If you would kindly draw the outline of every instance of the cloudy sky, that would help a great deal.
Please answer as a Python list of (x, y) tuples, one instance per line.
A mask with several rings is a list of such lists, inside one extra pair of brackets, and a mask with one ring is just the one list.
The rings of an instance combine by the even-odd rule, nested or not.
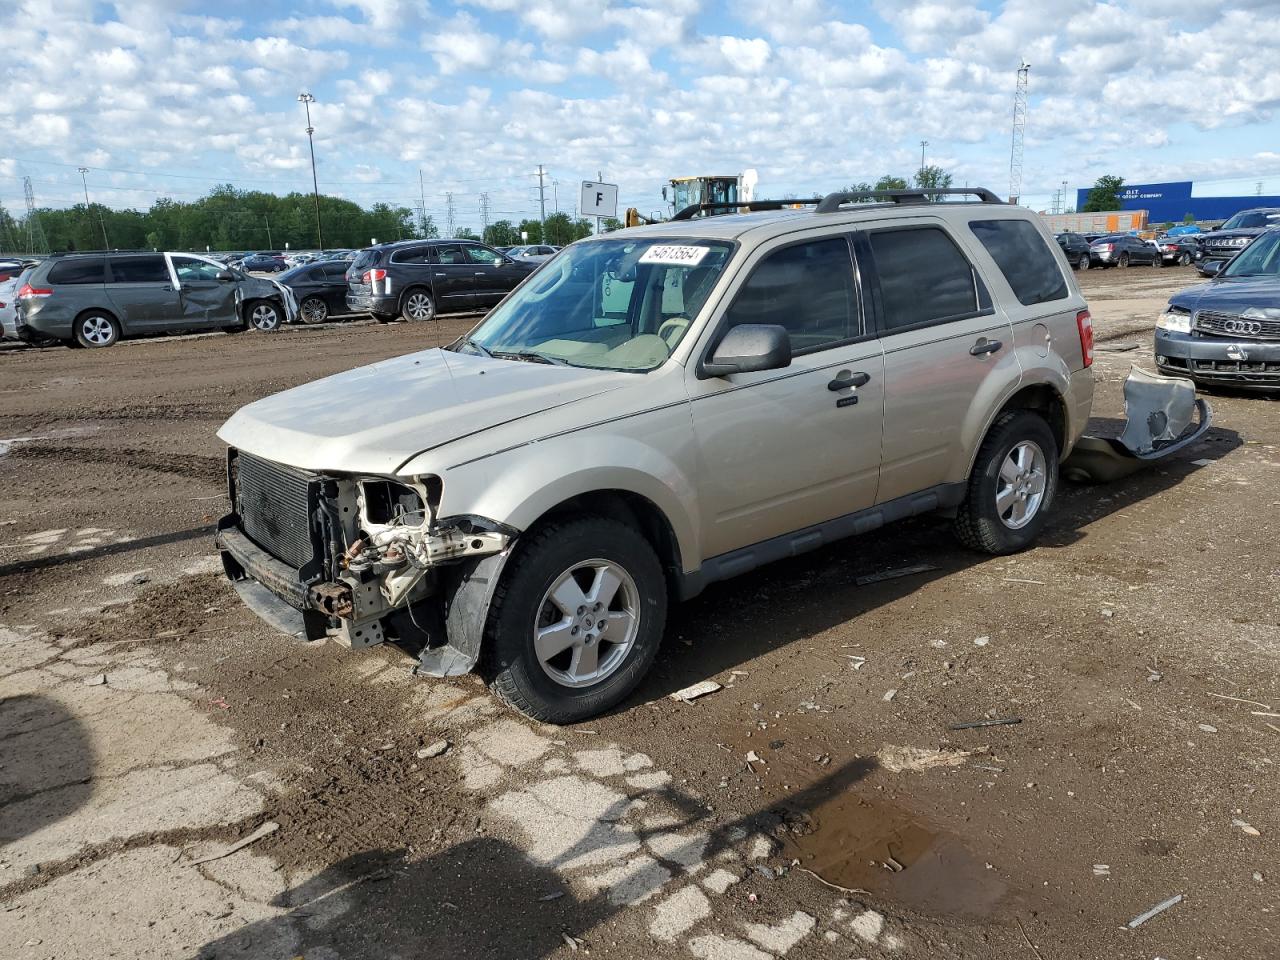
[(621, 185), (621, 203), (649, 211), (661, 207), (660, 187), (670, 176), (759, 170), (759, 195), (812, 194), (889, 173), (909, 176), (920, 164), (920, 140), (928, 140), (927, 160), (952, 170), (956, 180), (1008, 192), (1012, 95), (1020, 57), (1032, 64), (1023, 194), (1026, 203), (1045, 208), (1064, 179), (1074, 188), (1108, 172), (1135, 183), (1178, 179), (1213, 180), (1221, 192), (1280, 192), (1280, 0), (1116, 0), (1007, 0), (1003, 2), (779, 0), (350, 0), (5, 0), (1, 5), (0, 202), (13, 211), (22, 206), (22, 176), (30, 176), (40, 205), (67, 206), (83, 198), (77, 166), (86, 165), (92, 198), (116, 206), (147, 206), (159, 196), (194, 199), (219, 182), (282, 192), (311, 189), (300, 90), (312, 91), (320, 189), (359, 201), (417, 205), (421, 170), (427, 209), (443, 224), (447, 192), (453, 192), (458, 226), (479, 227), (480, 193), (488, 193), (492, 220), (537, 215), (537, 164), (548, 170), (547, 205), (573, 212), (579, 181), (598, 175)]

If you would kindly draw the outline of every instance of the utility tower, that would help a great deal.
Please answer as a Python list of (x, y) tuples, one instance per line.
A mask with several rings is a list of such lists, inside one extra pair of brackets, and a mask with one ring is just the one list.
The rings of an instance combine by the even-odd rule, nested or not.
[(488, 192), (481, 192), (479, 199), (479, 209), (482, 225), (482, 231), (481, 236), (483, 238), (490, 224), (490, 200)]
[(446, 192), (446, 236), (452, 239), (455, 235), (455, 206), (454, 197), (452, 192)]
[(1010, 171), (1009, 202), (1015, 204), (1019, 203), (1023, 168), (1024, 139), (1027, 111), (1028, 82), (1030, 65), (1022, 61), (1018, 70), (1014, 102)]
[(540, 241), (546, 243), (546, 237), (545, 222), (546, 218), (545, 211), (545, 185), (544, 181), (545, 175), (543, 164), (539, 164), (538, 168), (540, 215), (540, 219), (542, 234)]
[(28, 253), (41, 253), (48, 252), (48, 244), (36, 211), (34, 195), (31, 179), (28, 175), (24, 180), (24, 191), (27, 213), (26, 224)]

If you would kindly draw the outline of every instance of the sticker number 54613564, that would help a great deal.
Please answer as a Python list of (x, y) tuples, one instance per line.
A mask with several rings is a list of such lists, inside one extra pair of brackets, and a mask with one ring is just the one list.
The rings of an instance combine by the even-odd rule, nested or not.
[(647, 250), (640, 258), (638, 262), (642, 264), (654, 264), (695, 266), (701, 262), (708, 252), (709, 248), (701, 246), (687, 245), (655, 245)]

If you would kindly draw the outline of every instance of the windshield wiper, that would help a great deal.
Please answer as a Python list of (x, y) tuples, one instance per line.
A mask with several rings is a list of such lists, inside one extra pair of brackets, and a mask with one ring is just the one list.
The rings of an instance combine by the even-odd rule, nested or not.
[(493, 358), (493, 354), (485, 347), (470, 337), (465, 337), (459, 341), (459, 346), (469, 346), (475, 350), (484, 357), (489, 358)]
[(511, 352), (498, 352), (490, 355), (500, 359), (508, 359), (522, 361), (530, 361), (562, 366), (569, 366), (568, 362), (561, 358), (533, 351), (515, 351)]

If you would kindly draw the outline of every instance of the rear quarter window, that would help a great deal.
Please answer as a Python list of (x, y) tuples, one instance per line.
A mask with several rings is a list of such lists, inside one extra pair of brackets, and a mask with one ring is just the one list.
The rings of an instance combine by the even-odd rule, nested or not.
[(77, 258), (66, 260), (60, 260), (51, 267), (47, 276), (47, 282), (55, 284), (99, 284), (105, 282), (106, 258)]
[(376, 264), (379, 258), (380, 251), (373, 249), (367, 249), (359, 252), (350, 264), (351, 271), (364, 271)]
[(1068, 288), (1059, 264), (1041, 234), (1032, 223), (1022, 220), (999, 219), (970, 221), (970, 229), (993, 259), (1021, 304), (1027, 306), (1063, 299), (1068, 296)]

